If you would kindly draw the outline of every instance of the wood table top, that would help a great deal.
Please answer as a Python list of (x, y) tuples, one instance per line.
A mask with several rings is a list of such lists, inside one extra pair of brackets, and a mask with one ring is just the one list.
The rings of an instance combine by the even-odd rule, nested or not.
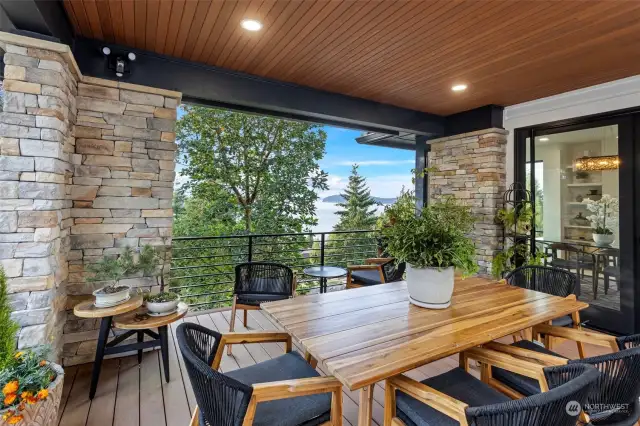
[(113, 326), (120, 329), (124, 329), (137, 330), (155, 328), (168, 325), (184, 317), (188, 311), (188, 305), (181, 301), (178, 305), (177, 311), (171, 314), (163, 316), (151, 316), (147, 314), (148, 311), (146, 307), (142, 306), (132, 311), (116, 316), (113, 320)]
[(426, 309), (409, 304), (406, 282), (398, 282), (329, 293), (311, 295), (261, 304), (263, 311), (290, 334), (308, 352), (352, 391), (473, 347), (588, 307), (586, 303), (512, 286), (505, 283), (475, 277), (464, 279), (456, 278), (451, 307), (441, 310)]
[(95, 298), (77, 304), (74, 308), (74, 316), (85, 318), (100, 318), (118, 315), (134, 310), (143, 305), (143, 295), (132, 295), (129, 300), (121, 304), (112, 307), (104, 308), (99, 308), (94, 305)]

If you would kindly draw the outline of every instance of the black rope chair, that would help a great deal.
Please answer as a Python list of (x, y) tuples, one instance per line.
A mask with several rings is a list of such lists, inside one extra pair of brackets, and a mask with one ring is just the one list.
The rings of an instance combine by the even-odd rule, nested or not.
[(419, 383), (403, 376), (388, 380), (386, 386), (390, 386), (390, 390), (386, 394), (385, 406), (395, 412), (387, 413), (385, 417), (390, 418), (396, 417), (409, 426), (435, 425), (442, 426), (466, 424), (480, 426), (544, 426), (548, 425), (561, 426), (575, 426), (581, 409), (600, 374), (594, 367), (582, 364), (575, 364), (543, 368), (544, 376), (549, 386), (549, 391), (518, 400), (512, 400), (466, 372), (461, 367)]
[[(575, 293), (578, 283), (576, 275), (566, 270), (552, 267), (528, 265), (520, 267), (512, 271), (505, 276), (505, 280), (511, 285), (545, 293), (561, 297), (567, 297)], [(580, 319), (579, 312), (576, 312), (571, 315), (564, 316), (553, 320), (552, 325), (563, 327), (567, 327), (580, 328)], [(584, 357), (584, 347), (581, 342), (577, 342), (579, 354)], [(552, 341), (548, 340), (550, 346)]]
[[(272, 332), (244, 334), (240, 333), (220, 334), (197, 324), (184, 323), (177, 326), (177, 338), (198, 406), (189, 426), (242, 426), (247, 424), (257, 426), (315, 426), (331, 422), (337, 424), (342, 415), (339, 402), (336, 398), (341, 398), (341, 386), (339, 381), (330, 377), (320, 377), (314, 368), (310, 365), (296, 352), (291, 352), (291, 337), (283, 333)], [(231, 371), (224, 374), (217, 371), (226, 342), (246, 343), (286, 341), (288, 353), (252, 366)]]
[(380, 257), (378, 258), (370, 258), (365, 260), (365, 265), (349, 265), (347, 268), (347, 276), (346, 287), (347, 289), (393, 282), (402, 280), (406, 267), (406, 262), (397, 262), (393, 257)]
[[(250, 262), (237, 265), (235, 269), (235, 279), (232, 310), (230, 325), (230, 331), (234, 332), (236, 316), (236, 309), (244, 310), (243, 322), (246, 329), (248, 325), (247, 310), (260, 310), (260, 303), (283, 300), (293, 297), (296, 285), (295, 276), (291, 268), (281, 264), (270, 262)], [(232, 355), (232, 346), (228, 345), (228, 354)]]
[[(619, 347), (619, 351), (609, 354), (568, 361), (568, 365), (588, 364), (593, 366), (601, 372), (600, 376), (584, 407), (585, 411), (590, 416), (592, 425), (625, 426), (634, 425), (640, 418), (640, 408), (638, 401), (640, 394), (640, 335), (617, 338), (593, 332), (582, 334), (585, 341), (609, 347), (614, 351)], [(514, 397), (528, 396), (538, 394), (540, 390), (539, 384), (530, 378), (499, 368), (492, 368), (491, 379), (500, 382), (499, 388)], [(544, 348), (534, 342), (523, 340), (510, 345), (520, 348), (561, 358), (565, 358), (560, 355)], [(580, 338), (581, 331), (567, 331), (550, 326), (537, 326), (545, 330), (548, 335), (554, 335), (567, 338)]]

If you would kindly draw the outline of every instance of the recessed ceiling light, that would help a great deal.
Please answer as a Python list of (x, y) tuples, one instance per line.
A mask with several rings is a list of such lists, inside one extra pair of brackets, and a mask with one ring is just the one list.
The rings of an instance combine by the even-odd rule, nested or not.
[(250, 19), (245, 19), (241, 21), (241, 27), (249, 31), (259, 31), (263, 27), (262, 23), (256, 20)]
[(541, 138), (540, 137), (540, 141), (544, 142), (549, 141), (549, 138), (545, 137)]
[(461, 92), (467, 89), (467, 85), (465, 84), (455, 84), (457, 85), (453, 85), (451, 89), (455, 92)]

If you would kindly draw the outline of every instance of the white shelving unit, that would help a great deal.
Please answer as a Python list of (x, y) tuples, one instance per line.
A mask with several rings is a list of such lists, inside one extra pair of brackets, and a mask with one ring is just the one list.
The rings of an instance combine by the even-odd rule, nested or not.
[(591, 182), (587, 183), (573, 183), (567, 184), (567, 187), (601, 187), (602, 185), (602, 183), (594, 182)]

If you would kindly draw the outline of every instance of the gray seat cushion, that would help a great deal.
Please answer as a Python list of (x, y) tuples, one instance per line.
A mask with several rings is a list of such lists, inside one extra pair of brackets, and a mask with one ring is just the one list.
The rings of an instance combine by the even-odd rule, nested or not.
[[(540, 393), (540, 389), (538, 381), (531, 378), (496, 367), (492, 367), (492, 374), (493, 378), (501, 382), (525, 396), (529, 396)], [(511, 345), (521, 348), (541, 353), (562, 357), (562, 356), (535, 343), (527, 340), (521, 340)]]
[(382, 283), (380, 279), (380, 274), (378, 270), (356, 270), (351, 273), (352, 282), (359, 285), (366, 285), (364, 286), (381, 284)]
[(573, 321), (570, 315), (565, 315), (567, 316), (560, 317), (553, 320), (552, 321), (552, 325), (555, 326), (560, 327), (564, 327), (573, 326)]
[[(450, 371), (423, 381), (422, 383), (442, 392), (471, 406), (482, 406), (509, 401), (509, 398), (477, 379), (460, 368), (456, 368)], [(460, 423), (425, 404), (399, 391), (397, 395), (397, 416), (409, 426), (456, 426)]]
[(255, 306), (259, 306), (261, 303), (281, 300), (285, 300), (289, 298), (289, 296), (283, 295), (256, 294), (255, 294), (237, 294), (237, 303), (240, 304)]
[[(258, 403), (253, 426), (315, 426), (330, 420), (331, 394), (320, 394)], [(273, 359), (248, 367), (232, 371), (224, 374), (248, 385), (252, 385), (257, 383), (304, 378), (319, 377), (318, 373), (296, 352), (292, 352)]]

